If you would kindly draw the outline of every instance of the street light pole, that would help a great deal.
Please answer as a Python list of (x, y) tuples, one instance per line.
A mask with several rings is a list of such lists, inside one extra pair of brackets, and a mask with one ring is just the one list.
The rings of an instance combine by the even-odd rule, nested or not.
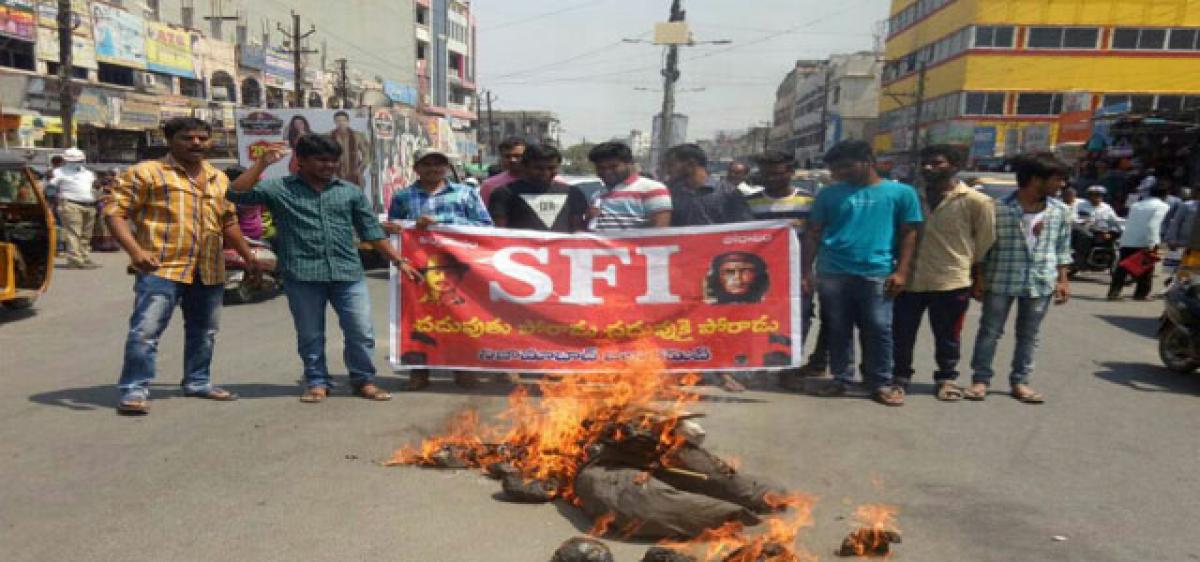
[(74, 126), (75, 101), (72, 92), (73, 47), (73, 29), (71, 0), (58, 0), (57, 24), (59, 36), (59, 68), (60, 88), (59, 92), (60, 114), (65, 148), (75, 147)]

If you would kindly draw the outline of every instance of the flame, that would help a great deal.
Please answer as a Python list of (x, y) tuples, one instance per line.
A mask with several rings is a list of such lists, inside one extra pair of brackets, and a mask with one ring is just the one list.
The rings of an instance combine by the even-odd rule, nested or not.
[(784, 514), (773, 516), (764, 520), (765, 532), (754, 536), (747, 534), (743, 525), (737, 521), (728, 522), (719, 528), (707, 530), (691, 540), (683, 542), (663, 541), (659, 545), (686, 552), (700, 550), (699, 559), (706, 562), (816, 562), (818, 557), (794, 545), (801, 530), (813, 524), (812, 511), (816, 499), (806, 494), (768, 494), (763, 497), (767, 504), (778, 510), (789, 510)]
[(882, 504), (866, 504), (856, 508), (853, 518), (853, 530), (843, 545), (843, 555), (861, 556), (875, 554), (885, 554), (890, 552), (889, 544), (898, 536), (899, 532), (895, 519), (898, 509), (894, 506)]
[(617, 372), (574, 375), (557, 381), (542, 380), (537, 383), (542, 399), (534, 400), (524, 386), (517, 387), (509, 396), (507, 407), (491, 422), (483, 422), (476, 410), (466, 409), (451, 416), (443, 433), (423, 440), (418, 446), (400, 448), (385, 465), (447, 466), (446, 460), (457, 461), (457, 466), (485, 469), (493, 465), (505, 464), (525, 479), (557, 482), (563, 486), (563, 497), (574, 500), (572, 484), (576, 475), (589, 458), (588, 448), (606, 438), (619, 438), (631, 431), (646, 432), (658, 438), (657, 451), (663, 458), (687, 442), (675, 429), (686, 416), (685, 406), (699, 400), (699, 395), (688, 389), (700, 380), (698, 375), (662, 375), (662, 365), (655, 354), (645, 354), (656, 358), (631, 362), (626, 369)]
[(613, 522), (616, 520), (616, 515), (612, 513), (605, 513), (595, 518), (592, 527), (588, 532), (589, 535), (600, 537), (607, 535)]

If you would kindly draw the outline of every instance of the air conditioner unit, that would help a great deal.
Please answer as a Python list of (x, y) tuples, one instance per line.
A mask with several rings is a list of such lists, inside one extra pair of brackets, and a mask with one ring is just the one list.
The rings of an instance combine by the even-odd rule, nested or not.
[(229, 92), (227, 88), (223, 86), (219, 86), (211, 88), (211, 96), (213, 101), (229, 101)]

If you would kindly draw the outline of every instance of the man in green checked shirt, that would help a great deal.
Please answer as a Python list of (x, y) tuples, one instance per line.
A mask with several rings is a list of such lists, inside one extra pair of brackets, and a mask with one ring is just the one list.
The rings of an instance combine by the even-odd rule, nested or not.
[(374, 339), (367, 286), (354, 238), (355, 234), (400, 267), (406, 276), (415, 280), (420, 276), (389, 243), (361, 188), (336, 177), (342, 148), (329, 137), (310, 134), (299, 138), (295, 146), (298, 170), (295, 175), (255, 183), (269, 166), (285, 157), (286, 148), (281, 145), (271, 146), (260, 156), (253, 167), (231, 184), (226, 197), (237, 204), (268, 206), (278, 229), (276, 241), (285, 289), (297, 334), (297, 348), (303, 364), (305, 387), (301, 402), (314, 403), (324, 401), (332, 385), (325, 357), (325, 314), (327, 303), (337, 313), (344, 337), (344, 361), (348, 369), (354, 394), (367, 399), (380, 401), (389, 400), (392, 396), (375, 384)]

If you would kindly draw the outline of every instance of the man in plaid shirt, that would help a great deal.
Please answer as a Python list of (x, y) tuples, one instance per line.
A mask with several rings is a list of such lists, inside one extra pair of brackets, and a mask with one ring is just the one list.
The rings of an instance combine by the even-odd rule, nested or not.
[[(389, 221), (414, 220), (417, 228), (426, 228), (431, 225), (493, 226), (493, 222), (479, 193), (467, 186), (450, 182), (446, 179), (450, 166), (449, 157), (437, 149), (422, 149), (416, 153), (414, 169), (418, 176), (416, 184), (395, 193), (389, 205), (388, 216)], [(408, 390), (421, 390), (429, 385), (429, 371), (424, 369), (411, 370)], [(460, 386), (469, 387), (477, 385), (477, 379), (471, 373), (460, 372), (455, 374), (455, 380)], [(391, 223), (384, 225), (385, 230), (393, 234), (400, 233), (399, 225)]]
[(1010, 373), (1011, 396), (1025, 403), (1036, 404), (1044, 402), (1044, 397), (1028, 385), (1041, 324), (1052, 300), (1057, 304), (1064, 304), (1069, 298), (1068, 266), (1072, 263), (1070, 244), (1071, 222), (1070, 207), (1051, 197), (1065, 186), (1070, 168), (1050, 154), (1019, 156), (1014, 162), (1019, 188), (1017, 192), (998, 201), (996, 207), (996, 242), (984, 260), (982, 276), (976, 275), (972, 295), (984, 304), (972, 361), (973, 385), (964, 393), (967, 399), (980, 401), (985, 398), (993, 373), (992, 366), (997, 344), (1013, 303), (1017, 305), (1016, 342)]

